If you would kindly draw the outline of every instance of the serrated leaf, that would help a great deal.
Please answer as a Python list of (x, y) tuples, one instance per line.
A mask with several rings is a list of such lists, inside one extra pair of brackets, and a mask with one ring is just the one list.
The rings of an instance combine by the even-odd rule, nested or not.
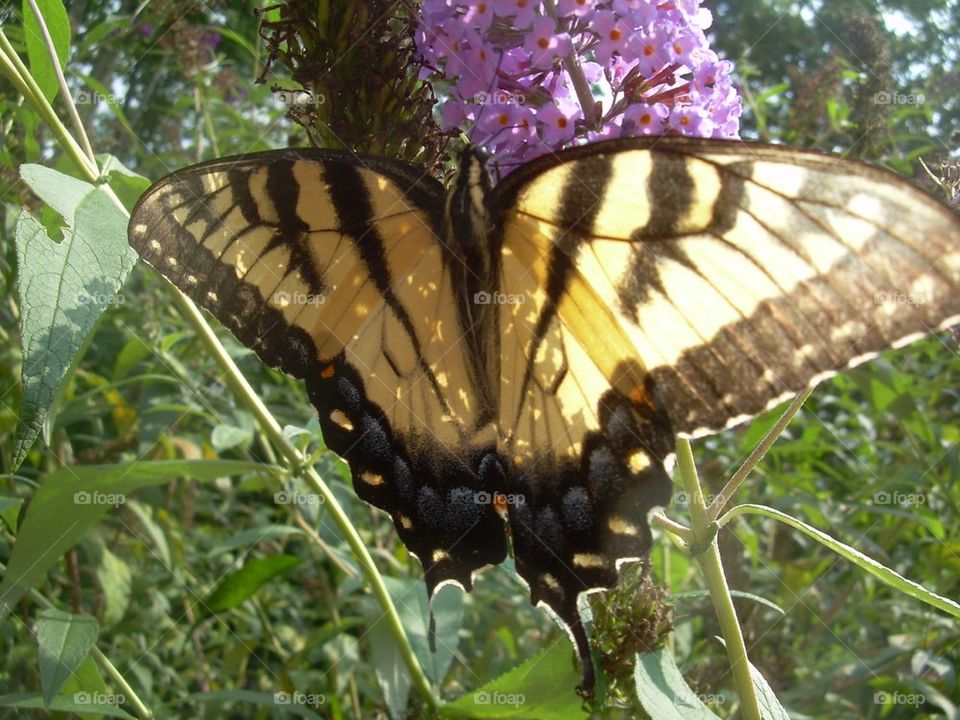
[(263, 464), (235, 461), (178, 461), (136, 462), (112, 465), (93, 465), (62, 468), (44, 479), (31, 501), (17, 537), (0, 589), (0, 616), (9, 611), (19, 600), (95, 522), (126, 499), (125, 495), (143, 487), (165, 484), (175, 477), (188, 476), (199, 481), (211, 481), (220, 477), (254, 472), (277, 473), (277, 469)]
[(248, 560), (241, 568), (228, 574), (214, 589), (198, 603), (197, 612), (199, 618), (207, 617), (212, 614), (236, 607), (251, 597), (265, 584), (278, 575), (288, 571), (302, 562), (301, 558), (292, 555), (278, 554)]
[(757, 693), (757, 697), (760, 707), (763, 720), (790, 720), (789, 716), (779, 701), (774, 692), (758, 669), (751, 663), (749, 663), (749, 668), (752, 680)]
[(635, 667), (635, 687), (639, 701), (646, 712), (655, 720), (717, 720), (718, 716), (711, 711), (688, 685), (669, 651), (662, 649), (654, 652), (637, 655)]
[[(30, 72), (47, 101), (52, 101), (60, 88), (40, 24), (32, 9), (28, 0), (22, 0), (22, 9), (24, 37), (27, 50)], [(69, 18), (62, 0), (35, 0), (38, 6), (56, 51), (60, 67), (64, 67), (69, 53), (70, 41), (70, 31)]]
[(37, 219), (28, 213), (20, 213), (16, 230), (16, 240), (23, 354), (22, 377), (23, 390), (14, 461), (14, 469), (20, 464), (40, 431), (50, 407), (72, 367), (77, 361), (103, 311), (116, 300), (117, 293), (138, 258), (126, 240), (126, 217), (102, 189), (41, 166), (26, 165), (21, 168), (21, 176), (34, 191), (61, 215), (66, 225), (63, 242), (54, 242)]
[(44, 702), (49, 705), (63, 684), (78, 668), (96, 641), (99, 631), (99, 625), (94, 617), (86, 615), (75, 615), (55, 609), (46, 609), (40, 613), (35, 627), (39, 653), (39, 666)]
[(500, 677), (467, 694), (443, 706), (440, 712), (441, 716), (452, 718), (507, 718), (519, 720), (586, 720), (589, 716), (582, 707), (582, 701), (575, 689), (581, 678), (575, 663), (569, 642), (562, 638), (542, 652), (519, 665)]

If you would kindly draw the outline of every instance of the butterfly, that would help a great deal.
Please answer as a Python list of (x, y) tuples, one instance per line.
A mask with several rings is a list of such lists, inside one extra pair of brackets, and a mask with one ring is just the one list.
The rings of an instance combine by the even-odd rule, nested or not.
[(416, 165), (333, 150), (287, 149), (226, 158), (181, 169), (154, 184), (140, 199), (129, 222), (129, 241), (142, 258), (226, 326), (267, 364), (305, 381), (328, 447), (348, 461), (357, 495), (390, 514), (401, 540), (422, 563), (428, 592), (450, 581), (469, 590), (478, 571), (505, 560), (509, 542), (533, 603), (546, 605), (569, 631), (581, 661), (584, 690), (595, 682), (589, 642), (576, 604), (579, 593), (614, 586), (623, 559), (644, 557), (652, 544), (648, 515), (671, 499), (670, 464), (676, 436), (699, 437), (742, 422), (838, 371), (960, 320), (960, 220), (948, 207), (890, 172), (834, 156), (778, 146), (659, 136), (593, 143), (529, 161), (492, 186), (480, 152), (464, 149), (449, 191)]

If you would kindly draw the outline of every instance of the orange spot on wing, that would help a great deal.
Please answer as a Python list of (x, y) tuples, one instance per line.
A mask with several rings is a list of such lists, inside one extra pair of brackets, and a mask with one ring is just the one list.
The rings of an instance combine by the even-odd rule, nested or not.
[(328, 364), (321, 372), (321, 377), (324, 379), (331, 379), (336, 373), (336, 368), (334, 364)]
[(630, 391), (629, 398), (634, 404), (643, 406), (652, 411), (655, 409), (652, 401), (646, 391), (642, 386), (636, 386)]

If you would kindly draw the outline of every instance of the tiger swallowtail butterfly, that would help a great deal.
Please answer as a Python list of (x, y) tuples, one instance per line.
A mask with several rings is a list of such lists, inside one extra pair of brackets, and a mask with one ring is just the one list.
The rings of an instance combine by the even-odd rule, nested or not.
[[(422, 169), (400, 161), (329, 150), (282, 150), (221, 159), (185, 168), (157, 182), (140, 199), (129, 224), (129, 241), (142, 258), (219, 320), (268, 364), (305, 381), (328, 446), (349, 463), (357, 495), (390, 514), (400, 538), (422, 563), (429, 594), (450, 580), (469, 590), (478, 571), (505, 560), (509, 533), (518, 573), (529, 585), (532, 603), (546, 603), (573, 636), (588, 689), (594, 680), (588, 640), (576, 604), (580, 592), (614, 586), (620, 559), (643, 557), (652, 545), (648, 514), (671, 498), (668, 462), (677, 436), (698, 437), (740, 423), (836, 372), (960, 320), (960, 220), (949, 208), (892, 173), (830, 155), (742, 142), (664, 137), (606, 141), (529, 161), (492, 188), (479, 153), (466, 149), (449, 193)], [(882, 302), (892, 292), (923, 302)]]

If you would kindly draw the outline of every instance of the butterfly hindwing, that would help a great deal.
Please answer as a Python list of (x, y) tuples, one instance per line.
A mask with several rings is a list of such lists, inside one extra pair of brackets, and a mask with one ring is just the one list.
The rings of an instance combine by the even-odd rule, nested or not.
[(470, 381), (460, 337), (450, 260), (441, 241), (443, 192), (438, 183), (407, 164), (316, 150), (269, 152), (211, 162), (182, 170), (157, 183), (141, 200), (131, 219), (131, 243), (144, 259), (215, 316), (266, 362), (306, 381), (309, 395), (317, 409), (328, 446), (349, 461), (358, 495), (391, 513), (401, 538), (423, 563), (430, 589), (449, 579), (469, 587), (475, 570), (501, 561), (507, 552), (503, 523), (490, 503), (476, 502), (496, 464), (484, 460), (495, 448), (476, 435), (476, 413), (480, 403)]

